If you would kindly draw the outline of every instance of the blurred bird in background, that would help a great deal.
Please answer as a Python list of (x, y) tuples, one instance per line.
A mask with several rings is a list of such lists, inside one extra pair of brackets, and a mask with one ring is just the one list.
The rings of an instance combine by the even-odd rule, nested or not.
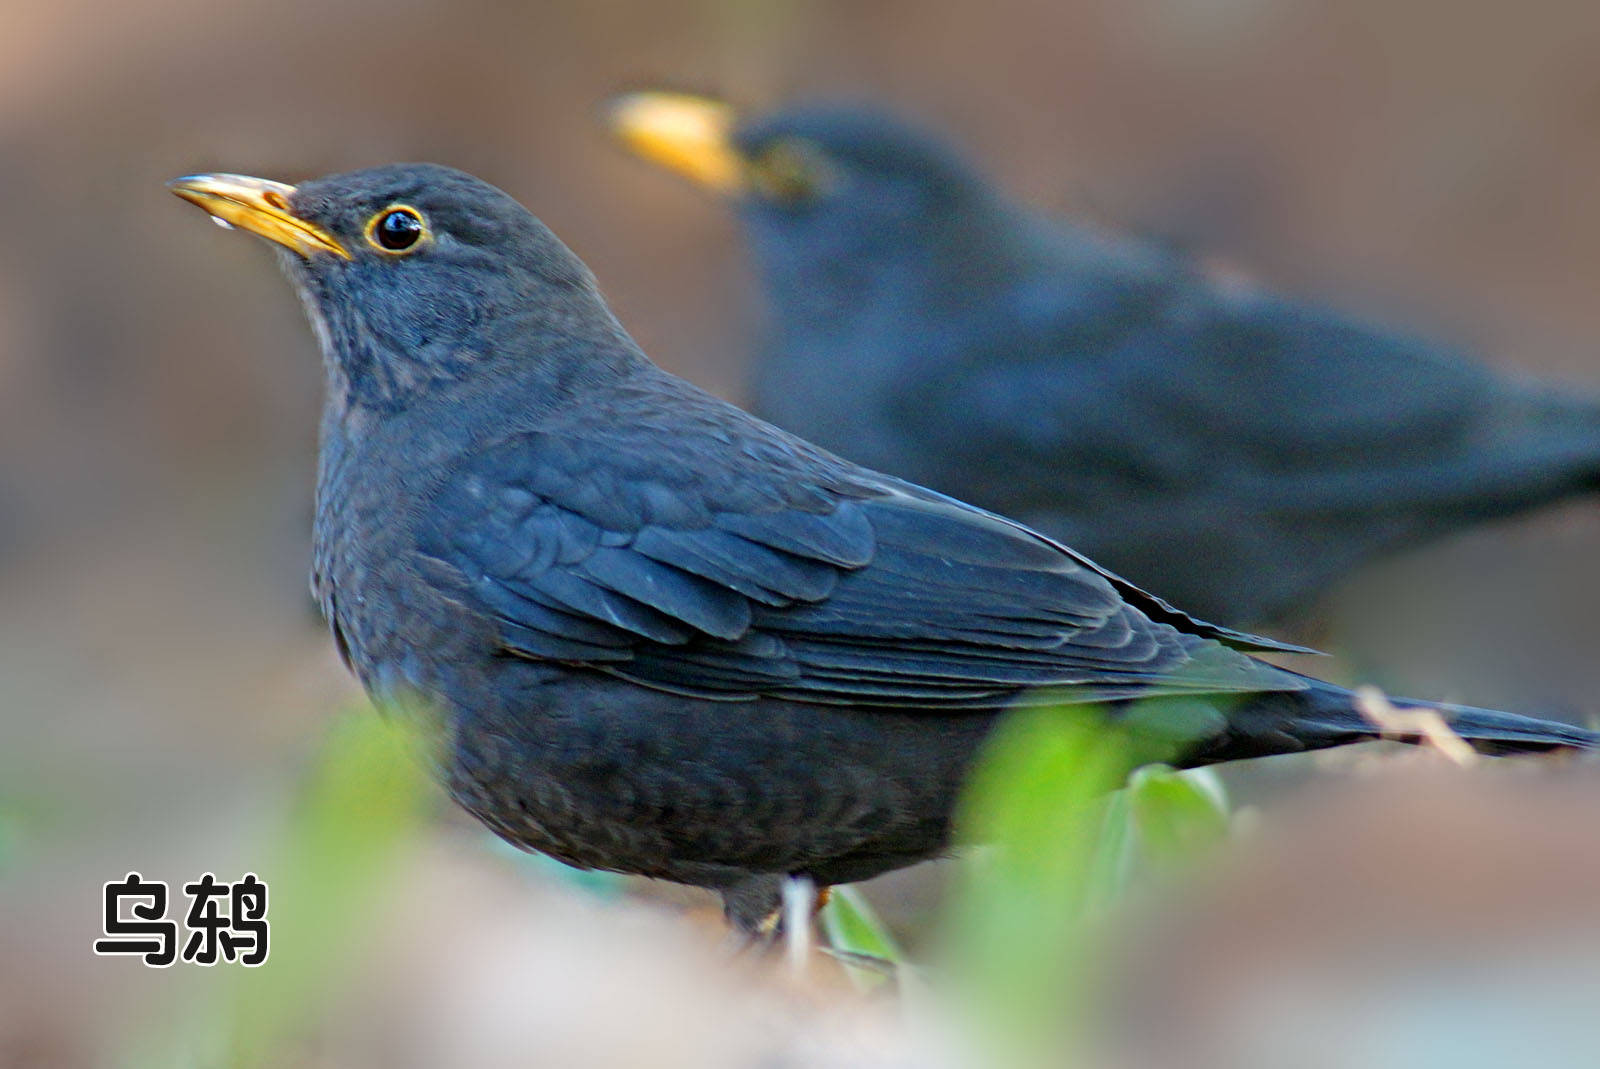
[(759, 415), (843, 455), (1030, 523), (1202, 617), (1236, 625), (1267, 623), (1300, 607), (1361, 561), (1486, 519), (1515, 513), (1600, 487), (1600, 400), (1502, 376), (1446, 347), (1206, 274), (1195, 262), (1168, 248), (1039, 214), (1008, 200), (939, 139), (876, 110), (839, 106), (798, 107), (744, 120), (720, 100), (648, 91), (616, 99), (609, 113), (614, 131), (632, 150), (727, 197), (739, 215), (768, 297), (771, 338), (754, 359), (753, 401)]

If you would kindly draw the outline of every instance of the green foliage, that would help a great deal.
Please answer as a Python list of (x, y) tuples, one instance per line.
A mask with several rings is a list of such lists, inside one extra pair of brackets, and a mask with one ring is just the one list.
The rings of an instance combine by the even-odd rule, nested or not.
[(240, 974), (232, 1008), (236, 1064), (247, 1063), (249, 1055), (278, 1050), (341, 983), (371, 930), (366, 921), (419, 827), (431, 789), (428, 770), (432, 760), (416, 718), (404, 716), (380, 717), (359, 709), (335, 722), (285, 829), (271, 880), (272, 957), (262, 968)]
[(844, 961), (853, 981), (864, 991), (881, 987), (904, 962), (903, 953), (891, 934), (861, 893), (849, 884), (831, 889), (830, 900), (820, 914), (820, 923), (829, 946)]
[(1082, 1025), (1097, 975), (1097, 920), (1139, 871), (1179, 866), (1219, 841), (1227, 829), (1227, 809), (1214, 780), (1155, 766), (1134, 772), (1148, 754), (1149, 740), (1131, 727), (1134, 717), (1113, 721), (1083, 707), (1020, 710), (1000, 726), (977, 767), (957, 821), (963, 840), (986, 846), (957, 882), (944, 927), (946, 971), (959, 996), (980, 1063), (1004, 1066), (1071, 1065), (1081, 1055)]
[(223, 963), (201, 975), (208, 983), (183, 1007), (182, 1022), (172, 1035), (157, 1039), (160, 1054), (140, 1061), (150, 1066), (219, 1065), (244, 1067), (295, 1063), (295, 1045), (318, 1023), (329, 1000), (347, 987), (389, 885), (420, 829), (432, 793), (429, 719), (404, 709), (383, 717), (364, 707), (341, 715), (332, 725), (283, 822), (275, 847), (263, 850), (264, 863), (255, 871), (269, 887), (270, 956), (259, 968)]
[(1170, 869), (1192, 863), (1221, 844), (1229, 832), (1229, 815), (1226, 798), (1220, 781), (1210, 769), (1181, 772), (1161, 766), (1150, 766), (1135, 772), (1124, 794), (1128, 801), (1132, 826), (1136, 833), (1140, 858), (1151, 866)]
[(1082, 1002), (1078, 989), (1086, 975), (1086, 913), (1121, 865), (1122, 839), (1107, 835), (1107, 798), (1131, 773), (1130, 745), (1122, 733), (1087, 711), (1044, 708), (1019, 711), (1000, 727), (977, 768), (957, 820), (963, 839), (987, 845), (988, 853), (962, 871), (949, 908), (947, 933), (951, 983), (957, 985), (978, 1045), (994, 1061), (1007, 1065), (1045, 1064), (1053, 1051), (1058, 1061), (1076, 1032), (1070, 1010)]

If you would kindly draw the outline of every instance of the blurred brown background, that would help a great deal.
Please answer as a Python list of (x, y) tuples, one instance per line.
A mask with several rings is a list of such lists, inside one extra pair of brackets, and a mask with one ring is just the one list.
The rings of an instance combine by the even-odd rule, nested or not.
[[(1, 1048), (48, 1050), (45, 1006), (63, 992), (140, 980), (141, 966), (90, 959), (99, 884), (134, 867), (188, 877), (230, 855), (254, 799), (279, 791), (330, 710), (352, 695), (304, 592), (321, 367), (297, 305), (259, 243), (215, 230), (161, 188), (174, 175), (213, 168), (291, 179), (399, 159), (437, 159), (494, 180), (533, 208), (594, 268), (624, 320), (661, 364), (736, 399), (755, 312), (734, 228), (721, 207), (615, 150), (596, 123), (597, 105), (617, 90), (655, 85), (714, 90), (755, 106), (801, 97), (873, 97), (945, 128), (1002, 184), (1032, 201), (1175, 239), (1277, 286), (1465, 343), (1495, 364), (1600, 391), (1600, 6), (1564, 0), (1512, 5), (1416, 0), (955, 0), (612, 2), (280, 0), (271, 4), (13, 0), (0, 15), (0, 732), (0, 968)], [(1475, 533), (1359, 575), (1298, 629), (1349, 654), (1321, 670), (1419, 693), (1579, 717), (1600, 711), (1600, 520), (1588, 502)]]

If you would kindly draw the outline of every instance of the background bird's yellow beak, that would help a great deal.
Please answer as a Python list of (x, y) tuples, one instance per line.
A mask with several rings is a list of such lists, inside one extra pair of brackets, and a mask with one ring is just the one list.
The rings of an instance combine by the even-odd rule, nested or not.
[(746, 183), (746, 162), (732, 141), (732, 132), (738, 118), (731, 106), (715, 99), (687, 94), (651, 91), (627, 94), (613, 100), (609, 112), (609, 124), (614, 135), (635, 154), (683, 175), (702, 186), (723, 194), (741, 192)]
[(288, 206), (295, 187), (283, 183), (241, 175), (214, 173), (187, 176), (170, 181), (167, 186), (174, 194), (199, 206), (217, 220), (262, 236), (307, 257), (316, 252), (330, 253), (348, 261), (350, 254), (335, 237), (322, 228), (294, 215)]

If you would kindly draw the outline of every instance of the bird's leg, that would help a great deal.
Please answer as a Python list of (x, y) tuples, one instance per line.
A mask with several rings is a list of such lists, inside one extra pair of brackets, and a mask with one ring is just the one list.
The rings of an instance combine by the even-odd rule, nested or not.
[(813, 880), (805, 875), (791, 875), (784, 881), (782, 899), (782, 927), (786, 945), (786, 955), (791, 972), (798, 975), (803, 973), (811, 954), (813, 943), (812, 919), (819, 906), (820, 896)]
[(811, 876), (762, 876), (724, 892), (725, 910), (730, 926), (729, 948), (731, 953), (764, 952), (776, 949), (781, 940), (791, 969), (799, 974), (815, 943), (813, 920), (831, 898), (831, 889), (817, 888)]

